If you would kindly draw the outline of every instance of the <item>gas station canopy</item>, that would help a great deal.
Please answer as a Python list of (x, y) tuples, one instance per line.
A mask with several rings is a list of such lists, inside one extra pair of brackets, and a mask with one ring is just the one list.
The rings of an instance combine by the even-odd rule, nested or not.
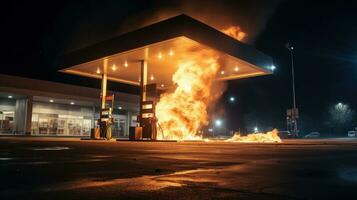
[(100, 79), (106, 62), (108, 80), (139, 86), (140, 80), (141, 60), (145, 60), (148, 65), (148, 83), (157, 83), (158, 87), (165, 88), (172, 86), (172, 76), (176, 70), (180, 61), (193, 54), (204, 51), (212, 52), (219, 57), (220, 71), (217, 75), (216, 80), (229, 80), (262, 75), (271, 74), (273, 63), (270, 57), (243, 43), (205, 24), (185, 15), (180, 15), (119, 36), (72, 52), (63, 56), (60, 62), (60, 66), (59, 70), (62, 72)]

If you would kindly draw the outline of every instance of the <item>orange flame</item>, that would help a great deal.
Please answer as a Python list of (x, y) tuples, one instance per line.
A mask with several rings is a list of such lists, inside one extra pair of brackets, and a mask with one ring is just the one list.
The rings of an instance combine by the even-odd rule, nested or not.
[(211, 93), (211, 87), (219, 68), (218, 59), (219, 56), (210, 50), (198, 49), (193, 47), (188, 44), (180, 44), (182, 48), (187, 48), (187, 55), (185, 55), (183, 60), (179, 61), (178, 69), (173, 75), (172, 80), (176, 86), (175, 90), (171, 93), (162, 94), (159, 101), (156, 106), (156, 116), (158, 120), (159, 129), (158, 138), (160, 140), (201, 140), (202, 136), (198, 134), (200, 126), (208, 124), (208, 115), (206, 110), (208, 105), (213, 99)]
[(226, 140), (224, 141), (229, 142), (233, 142), (252, 143), (256, 142), (265, 143), (280, 143), (282, 142), (279, 136), (278, 135), (278, 131), (279, 130), (275, 129), (271, 131), (266, 133), (259, 133), (249, 134), (246, 136), (242, 136), (238, 134), (235, 134), (233, 137)]
[(225, 29), (220, 30), (227, 35), (228, 35), (235, 39), (239, 41), (243, 41), (246, 38), (247, 34), (241, 30), (242, 29), (238, 26), (231, 26)]

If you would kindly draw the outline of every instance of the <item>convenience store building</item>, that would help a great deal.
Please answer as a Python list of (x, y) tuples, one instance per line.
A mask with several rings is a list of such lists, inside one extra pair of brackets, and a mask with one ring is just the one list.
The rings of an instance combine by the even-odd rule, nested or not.
[[(49, 136), (89, 136), (92, 128), (96, 126), (100, 108), (100, 89), (85, 87), (74, 85), (59, 83), (0, 74), (0, 135), (20, 135)], [(129, 126), (135, 126), (139, 106), (139, 96), (120, 92), (110, 91), (114, 95), (117, 100), (114, 106), (114, 115), (113, 137), (128, 137)]]

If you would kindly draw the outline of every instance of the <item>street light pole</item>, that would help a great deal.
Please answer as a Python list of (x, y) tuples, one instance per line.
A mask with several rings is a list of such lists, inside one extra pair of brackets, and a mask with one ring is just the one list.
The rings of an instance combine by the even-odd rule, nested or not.
[(291, 124), (293, 125), (292, 130), (297, 137), (298, 134), (297, 121), (298, 115), (298, 111), (296, 105), (296, 99), (295, 84), (295, 80), (294, 63), (294, 56), (293, 51), (294, 53), (294, 47), (288, 43), (286, 47), (290, 52), (291, 63), (291, 67), (292, 83), (293, 101), (293, 108), (291, 113), (291, 117), (292, 119)]
[(292, 83), (293, 99), (293, 108), (296, 109), (296, 102), (295, 87), (295, 80), (294, 65), (294, 61), (293, 52), (294, 48), (292, 46), (290, 49), (291, 62), (292, 78)]

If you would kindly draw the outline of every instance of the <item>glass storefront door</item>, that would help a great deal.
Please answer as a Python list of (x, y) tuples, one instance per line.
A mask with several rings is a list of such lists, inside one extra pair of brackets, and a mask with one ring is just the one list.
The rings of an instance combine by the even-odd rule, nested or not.
[(126, 135), (125, 131), (126, 123), (127, 120), (125, 115), (115, 115), (112, 117), (114, 117), (112, 129), (112, 133), (113, 137), (124, 137)]

